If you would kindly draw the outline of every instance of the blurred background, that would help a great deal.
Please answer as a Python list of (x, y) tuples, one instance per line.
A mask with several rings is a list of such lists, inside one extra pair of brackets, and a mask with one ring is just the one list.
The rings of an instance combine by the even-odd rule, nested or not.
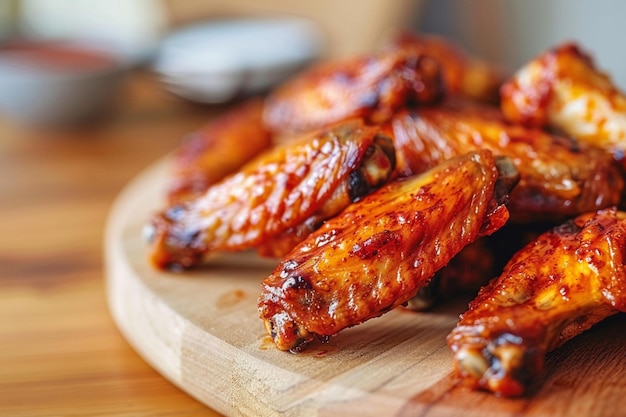
[[(9, 49), (7, 42), (16, 39), (64, 39), (105, 43), (127, 67), (146, 64), (160, 75), (167, 90), (194, 101), (214, 103), (225, 102), (241, 91), (256, 92), (288, 76), (312, 60), (349, 56), (372, 50), (391, 34), (401, 28), (444, 35), (469, 52), (490, 61), (509, 73), (544, 50), (564, 41), (575, 41), (592, 54), (600, 68), (609, 73), (619, 86), (626, 86), (626, 60), (616, 45), (625, 31), (621, 18), (626, 10), (626, 3), (618, 0), (551, 0), (527, 0), (523, 2), (492, 0), (396, 0), (391, 2), (379, 0), (320, 0), (313, 2), (296, 2), (285, 0), (132, 0), (1, 0), (0, 7), (0, 46), (0, 89), (5, 97), (20, 97), (22, 104), (11, 98), (4, 111), (21, 116), (35, 106), (22, 91), (12, 92), (20, 82), (34, 86), (34, 80), (3, 71), (3, 57)], [(250, 18), (280, 18), (280, 30), (253, 26)], [(75, 97), (76, 102), (96, 101), (95, 92), (89, 97)], [(49, 91), (49, 102), (58, 102), (58, 91)], [(111, 79), (103, 90), (113, 90)], [(33, 109), (32, 119), (41, 118)], [(217, 22), (226, 23), (221, 26), (210, 25)]]
[(391, 5), (379, 0), (348, 0), (344, 1), (322, 0), (314, 2), (294, 2), (286, 0), (184, 0), (180, 1), (166, 0), (95, 0), (87, 2), (76, 0), (3, 0), (0, 4), (0, 36), (6, 37), (15, 34), (43, 37), (76, 36), (95, 36), (127, 42), (138, 47), (147, 46), (172, 29), (199, 21), (235, 17), (279, 15), (309, 18), (315, 22), (326, 37), (326, 53), (336, 56), (367, 50), (388, 28), (407, 24), (419, 9), (419, 0), (397, 0)]
[(594, 57), (598, 66), (610, 74), (622, 90), (626, 85), (626, 57), (620, 53), (617, 44), (626, 34), (626, 29), (622, 18), (626, 12), (626, 2), (618, 0), (552, 0), (548, 1), (538, 0), (511, 1), (501, 0), (475, 0), (470, 2), (459, 0), (431, 0), (425, 2), (420, 14), (415, 17), (413, 26), (424, 31), (444, 34), (478, 56), (499, 64), (509, 71), (513, 71), (544, 50), (564, 41), (576, 41)]
[(314, 2), (296, 2), (285, 0), (132, 0), (92, 0), (88, 2), (77, 0), (1, 0), (0, 5), (0, 37), (4, 38), (17, 34), (51, 37), (97, 35), (127, 42), (130, 47), (148, 46), (169, 30), (192, 22), (228, 16), (268, 14), (283, 14), (310, 18), (316, 22), (327, 38), (325, 53), (333, 56), (351, 54), (369, 49), (389, 30), (404, 27), (447, 35), (477, 54), (510, 67), (518, 66), (542, 50), (566, 39), (578, 40), (598, 58), (623, 84), (626, 77), (626, 60), (615, 49), (625, 30), (622, 20), (626, 7), (626, 3), (619, 0), (552, 0), (548, 2), (540, 0), (527, 0), (522, 2), (493, 0), (396, 0), (389, 2), (378, 0), (321, 0)]

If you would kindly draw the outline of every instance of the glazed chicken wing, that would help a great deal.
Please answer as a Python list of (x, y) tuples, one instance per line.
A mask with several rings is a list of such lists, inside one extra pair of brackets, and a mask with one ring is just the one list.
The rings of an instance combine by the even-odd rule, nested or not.
[(502, 395), (510, 396), (522, 394), (531, 379), (543, 370), (545, 354), (571, 339), (602, 319), (626, 308), (626, 213), (611, 208), (580, 216), (543, 234), (516, 254), (506, 266), (502, 274), (481, 290), (448, 338), (448, 342), (455, 356), (455, 367), (458, 375), (471, 386), (486, 389)]
[(508, 120), (534, 126), (545, 126), (559, 130), (583, 142), (589, 143), (608, 150), (625, 165), (624, 157), (626, 150), (626, 96), (614, 85), (609, 77), (597, 69), (590, 57), (573, 44), (565, 44), (541, 55), (518, 71), (514, 77), (503, 85), (501, 92), (501, 104), (503, 112)]
[(446, 93), (454, 95), (461, 95), (476, 100), (497, 103), (499, 98), (499, 89), (503, 79), (498, 69), (488, 63), (470, 55), (444, 38), (434, 35), (415, 34), (406, 32), (392, 39), (388, 48), (397, 48), (428, 56), (434, 59), (440, 64)]
[(403, 176), (421, 172), (451, 157), (478, 149), (488, 149), (496, 155), (509, 155), (520, 170), (521, 182), (512, 192), (509, 207), (512, 220), (518, 222), (559, 221), (586, 212), (608, 207), (619, 203), (623, 184), (619, 169), (610, 156), (600, 149), (573, 141), (567, 138), (549, 134), (541, 130), (506, 124), (498, 109), (457, 100), (433, 107), (401, 111), (393, 117), (389, 134), (393, 135), (396, 151), (398, 175)]
[(464, 247), (482, 235), (491, 234), (508, 220), (508, 211), (503, 203), (518, 178), (514, 165), (505, 158), (499, 161), (500, 174), (491, 152), (479, 151), (446, 161), (422, 175), (392, 182), (348, 207), (339, 215), (329, 220), (285, 257), (272, 274), (263, 281), (259, 305), (260, 315), (277, 347), (282, 350), (298, 350), (315, 337), (326, 338), (344, 329), (380, 315), (406, 302), (428, 283), (435, 272), (444, 266)]
[(441, 76), (438, 64), (431, 58), (408, 51), (397, 49), (340, 61), (334, 61), (318, 65), (288, 81), (271, 93), (267, 99), (264, 118), (266, 124), (273, 132), (298, 132), (327, 126), (349, 118), (359, 117), (373, 123), (385, 121), (397, 109), (409, 103), (428, 103), (437, 100), (442, 94)]
[(237, 173), (212, 186), (198, 198), (174, 206), (154, 216), (147, 229), (151, 247), (151, 261), (159, 268), (188, 268), (200, 262), (206, 254), (217, 250), (233, 251), (253, 248), (314, 216), (332, 216), (355, 200), (387, 181), (394, 167), (393, 147), (389, 138), (379, 135), (379, 129), (366, 126), (358, 120), (308, 135), (288, 145), (277, 147), (246, 165)]
[(170, 203), (180, 202), (199, 195), (212, 185), (234, 172), (258, 154), (272, 145), (272, 136), (262, 123), (263, 103), (261, 99), (252, 99), (237, 106), (218, 117), (185, 138), (173, 157), (171, 178), (168, 190), (168, 199)]

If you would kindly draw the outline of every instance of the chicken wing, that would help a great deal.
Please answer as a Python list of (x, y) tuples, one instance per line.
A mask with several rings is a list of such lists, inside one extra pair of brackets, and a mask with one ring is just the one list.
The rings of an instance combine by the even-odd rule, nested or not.
[(394, 167), (394, 154), (390, 139), (380, 135), (378, 128), (366, 126), (358, 120), (342, 124), (331, 129), (307, 135), (300, 140), (288, 145), (277, 147), (243, 167), (239, 172), (226, 178), (208, 189), (202, 196), (175, 206), (155, 215), (146, 230), (151, 246), (151, 261), (159, 268), (188, 268), (198, 263), (210, 252), (220, 250), (233, 251), (253, 248), (314, 216), (335, 214), (349, 204), (387, 181)]
[(600, 149), (573, 141), (567, 138), (549, 134), (541, 130), (506, 124), (497, 108), (456, 100), (447, 102), (440, 106), (401, 111), (393, 117), (389, 133), (393, 135), (396, 151), (398, 175), (405, 176), (421, 172), (448, 158), (477, 149), (488, 149), (496, 155), (509, 155), (520, 170), (521, 182), (512, 192), (509, 208), (513, 222), (561, 221), (579, 214), (618, 204), (624, 184), (618, 168), (610, 155)]
[(204, 192), (208, 188), (228, 175), (234, 172), (258, 154), (272, 145), (272, 136), (262, 123), (263, 103), (262, 99), (252, 99), (235, 107), (210, 122), (197, 131), (186, 137), (174, 155), (172, 165), (171, 179), (167, 190), (169, 203), (174, 203), (193, 198)]
[(454, 353), (454, 361), (457, 374), (470, 386), (486, 389), (505, 396), (521, 395), (531, 379), (543, 371), (545, 353), (558, 347), (604, 318), (626, 308), (626, 213), (610, 208), (578, 217), (545, 233), (518, 252), (506, 266), (502, 274), (481, 290), (448, 338), (448, 343)]
[(609, 77), (597, 69), (591, 58), (574, 44), (566, 44), (544, 53), (519, 70), (513, 78), (505, 83), (501, 90), (501, 104), (503, 112), (508, 120), (534, 126), (545, 126), (559, 130), (579, 140), (608, 150), (625, 166), (624, 156), (626, 151), (626, 96), (614, 85)]
[(482, 235), (488, 235), (502, 226), (509, 219), (505, 204), (509, 191), (518, 178), (514, 165), (505, 158), (499, 161), (500, 173), (490, 151), (478, 151), (445, 162), (422, 175), (392, 182), (348, 207), (339, 215), (329, 220), (285, 257), (271, 275), (263, 281), (259, 304), (260, 316), (277, 347), (282, 350), (299, 350), (316, 336), (324, 339), (344, 329), (380, 315), (406, 302), (428, 283), (435, 272), (445, 265), (464, 247)]
[(288, 81), (270, 94), (266, 101), (264, 119), (267, 126), (274, 132), (296, 132), (319, 128), (353, 117), (361, 117), (372, 123), (378, 123), (386, 120), (397, 109), (409, 103), (433, 102), (441, 96), (443, 90), (439, 65), (431, 58), (411, 52), (398, 49), (350, 59), (320, 64)]
[(391, 140), (384, 140), (380, 137), (376, 144), (381, 148), (375, 150), (379, 155), (370, 154), (363, 160), (361, 169), (352, 173), (349, 180), (339, 184), (331, 196), (318, 211), (301, 223), (287, 229), (276, 236), (269, 237), (260, 244), (257, 248), (258, 253), (263, 256), (280, 258), (290, 251), (307, 236), (321, 226), (323, 222), (340, 212), (348, 204), (371, 192), (373, 188), (378, 187), (384, 179), (389, 179), (391, 172), (387, 171), (381, 172), (380, 167), (385, 166), (385, 159), (389, 159), (391, 166), (395, 168), (395, 152)]
[(461, 95), (473, 99), (486, 102), (497, 103), (499, 99), (499, 91), (503, 78), (499, 70), (488, 63), (472, 56), (444, 38), (434, 35), (415, 34), (406, 32), (392, 39), (388, 48), (398, 48), (412, 51), (417, 54), (429, 56), (434, 59), (440, 64), (446, 92), (453, 95)]

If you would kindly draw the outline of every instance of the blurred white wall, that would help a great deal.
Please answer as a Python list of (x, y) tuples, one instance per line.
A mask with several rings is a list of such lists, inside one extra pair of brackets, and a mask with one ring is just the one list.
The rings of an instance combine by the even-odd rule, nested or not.
[(13, 26), (18, 35), (30, 37), (45, 38), (94, 39), (109, 42), (128, 49), (130, 53), (135, 50), (144, 50), (153, 46), (160, 38), (165, 28), (166, 20), (165, 9), (161, 2), (153, 0), (0, 0), (0, 4), (11, 5), (10, 9), (14, 19)]
[(626, 1), (617, 0), (461, 0), (428, 0), (415, 24), (421, 30), (440, 33), (450, 36), (473, 52), (486, 58), (501, 63), (509, 70), (514, 70), (544, 50), (562, 42), (570, 40), (577, 42), (594, 57), (599, 67), (610, 74), (622, 90), (626, 88), (626, 58), (621, 43), (626, 37)]
[(15, 16), (17, 8), (16, 9), (16, 4), (14, 1), (6, 0), (0, 0), (0, 39), (2, 39), (11, 36), (15, 29)]

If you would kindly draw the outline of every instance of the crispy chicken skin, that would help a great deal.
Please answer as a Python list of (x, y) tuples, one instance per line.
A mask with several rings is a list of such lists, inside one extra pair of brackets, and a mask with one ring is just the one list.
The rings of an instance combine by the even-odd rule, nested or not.
[(472, 56), (451, 42), (441, 37), (434, 35), (415, 34), (408, 32), (404, 32), (393, 38), (389, 43), (388, 48), (397, 48), (428, 56), (436, 60), (440, 64), (445, 87), (447, 94), (464, 96), (473, 99), (486, 102), (497, 103), (499, 99), (499, 89), (503, 80), (502, 75), (498, 69), (486, 62)]
[(470, 386), (485, 389), (504, 396), (522, 395), (530, 380), (542, 372), (546, 353), (558, 347), (604, 318), (626, 308), (626, 213), (610, 208), (595, 213), (585, 214), (545, 233), (518, 252), (509, 262), (500, 276), (481, 290), (448, 338), (448, 343), (454, 353), (454, 361), (457, 374)]
[(395, 151), (391, 140), (384, 136), (376, 140), (377, 148), (370, 148), (369, 153), (363, 161), (361, 168), (351, 174), (348, 180), (338, 184), (333, 193), (320, 209), (304, 221), (285, 230), (277, 236), (267, 237), (256, 249), (261, 256), (280, 258), (289, 252), (308, 235), (321, 226), (324, 221), (332, 217), (341, 211), (349, 204), (360, 199), (360, 197), (366, 195), (390, 178), (395, 165)]
[(264, 115), (264, 121), (271, 130), (278, 133), (305, 131), (327, 126), (340, 121), (356, 117), (363, 118), (372, 123), (379, 123), (388, 119), (395, 110), (409, 103), (429, 103), (437, 100), (443, 92), (439, 65), (431, 58), (399, 49), (343, 60), (333, 61), (319, 64), (304, 72), (280, 86), (267, 97)]
[(463, 248), (480, 236), (492, 233), (508, 220), (508, 212), (504, 202), (519, 176), (514, 165), (504, 157), (497, 168), (492, 154), (487, 151), (478, 151), (445, 162), (422, 175), (392, 182), (348, 207), (339, 215), (329, 220), (285, 257), (270, 276), (263, 281), (259, 305), (260, 316), (277, 347), (282, 350), (299, 350), (316, 336), (323, 339), (335, 334), (341, 330), (378, 316), (406, 302)]
[(158, 268), (182, 269), (197, 265), (210, 251), (236, 251), (255, 247), (314, 216), (332, 216), (352, 202), (387, 181), (394, 167), (393, 148), (389, 139), (379, 134), (379, 128), (365, 126), (361, 120), (355, 120), (321, 131), (306, 135), (298, 141), (274, 148), (243, 167), (239, 172), (214, 185), (198, 198), (174, 206), (155, 215), (147, 228), (148, 239), (151, 243), (151, 261)]
[(624, 154), (626, 150), (626, 98), (622, 92), (618, 90), (607, 75), (598, 70), (589, 56), (574, 44), (564, 44), (541, 55), (520, 69), (515, 75), (501, 87), (501, 104), (503, 112), (508, 120), (537, 127), (543, 126), (559, 130), (579, 140), (608, 150), (625, 165)]
[(600, 149), (540, 130), (506, 123), (497, 108), (452, 99), (439, 106), (401, 111), (393, 117), (389, 133), (394, 139), (397, 161), (397, 175), (404, 176), (421, 172), (451, 157), (477, 149), (488, 149), (496, 155), (509, 155), (520, 170), (521, 182), (512, 192), (509, 208), (513, 222), (561, 221), (585, 212), (592, 211), (618, 204), (624, 184), (618, 168), (610, 155)]
[(272, 137), (270, 133), (264, 126), (262, 121), (263, 103), (262, 99), (252, 99), (238, 105), (205, 125), (197, 131), (185, 137), (172, 159), (171, 179), (167, 191), (169, 203), (173, 203), (190, 199), (204, 192), (210, 186), (221, 180), (226, 176), (234, 172), (258, 154), (272, 145)]

